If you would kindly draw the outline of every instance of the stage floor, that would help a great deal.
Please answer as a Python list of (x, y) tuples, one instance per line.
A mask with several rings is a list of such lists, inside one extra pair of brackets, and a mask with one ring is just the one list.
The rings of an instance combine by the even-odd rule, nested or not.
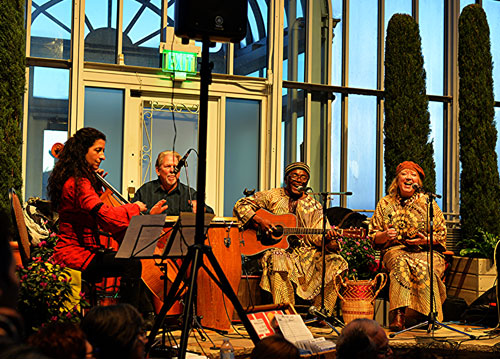
[[(470, 339), (465, 335), (445, 328), (441, 328), (430, 333), (425, 329), (418, 329), (400, 334), (394, 338), (388, 339), (395, 354), (395, 358), (470, 358), (479, 359), (500, 358), (500, 333), (487, 333), (493, 329), (456, 324), (448, 324), (452, 327), (464, 332), (474, 335), (477, 339)], [(210, 330), (206, 330), (207, 335), (218, 347), (222, 342), (224, 338), (229, 338), (235, 350), (235, 357), (239, 359), (248, 358), (253, 348), (253, 344), (242, 325), (235, 325), (229, 333), (224, 335)], [(203, 340), (198, 331), (194, 330), (189, 337), (188, 351), (213, 359), (219, 358), (219, 352), (208, 339)], [(335, 341), (339, 336), (328, 327), (308, 326), (314, 336), (321, 337)], [(177, 330), (169, 333), (172, 345), (175, 345), (173, 338), (179, 343), (181, 331)], [(150, 358), (169, 357), (163, 353), (152, 352)], [(333, 352), (319, 357), (330, 359), (336, 358)], [(161, 343), (161, 333), (156, 339)], [(189, 352), (187, 357), (192, 356)]]

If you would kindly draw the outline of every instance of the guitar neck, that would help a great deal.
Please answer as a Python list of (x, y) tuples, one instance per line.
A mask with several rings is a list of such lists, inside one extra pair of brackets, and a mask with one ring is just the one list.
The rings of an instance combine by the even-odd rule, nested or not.
[[(283, 230), (283, 235), (287, 236), (292, 235), (316, 235), (324, 233), (323, 229), (319, 228), (295, 227), (284, 227)], [(342, 229), (336, 228), (334, 231), (337, 237), (346, 236), (354, 238), (360, 238), (365, 236), (366, 234), (365, 230), (361, 228), (356, 228)], [(325, 231), (328, 232), (328, 230)]]
[(296, 227), (297, 228), (290, 227), (287, 227), (283, 228), (283, 234), (286, 235), (312, 235), (321, 234), (323, 233), (323, 229), (314, 228)]

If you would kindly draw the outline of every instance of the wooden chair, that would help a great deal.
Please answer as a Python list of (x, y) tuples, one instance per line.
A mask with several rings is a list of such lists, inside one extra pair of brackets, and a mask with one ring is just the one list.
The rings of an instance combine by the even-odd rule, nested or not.
[(31, 259), (31, 255), (30, 242), (26, 225), (24, 218), (23, 208), (20, 201), (18, 196), (12, 187), (9, 191), (9, 197), (11, 205), (13, 222), (16, 224), (17, 232), (15, 232), (15, 238), (18, 243), (21, 257), (22, 264), (25, 266)]

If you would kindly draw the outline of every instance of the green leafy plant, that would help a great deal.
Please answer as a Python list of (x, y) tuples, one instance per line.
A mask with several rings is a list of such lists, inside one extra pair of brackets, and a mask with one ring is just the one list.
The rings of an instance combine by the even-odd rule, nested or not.
[(387, 27), (385, 60), (384, 123), (384, 161), (386, 176), (386, 188), (387, 190), (396, 174), (396, 168), (399, 163), (408, 160), (418, 163), (423, 169), (426, 174), (424, 181), (424, 186), (431, 191), (435, 191), (435, 168), (433, 143), (431, 139), (430, 115), (428, 109), (429, 100), (426, 91), (426, 75), (421, 47), (421, 39), (417, 22), (408, 14), (396, 14), (391, 17)]
[[(485, 13), (480, 5), (473, 4), (465, 7), (459, 19), (458, 57), (459, 83), (459, 153), (461, 165), (460, 184), (460, 204), (461, 230), (463, 238), (474, 238), (480, 229), (496, 235), (500, 234), (500, 184), (496, 153), (497, 133), (495, 122), (494, 97), (492, 72), (493, 68), (490, 39), (490, 31)], [(459, 246), (464, 250), (468, 247)]]
[(493, 259), (495, 246), (500, 239), (500, 235), (495, 235), (486, 231), (479, 229), (476, 234), (472, 237), (467, 237), (466, 239), (462, 239), (458, 244), (461, 249), (459, 253), (461, 257), (462, 256), (484, 258)]
[(358, 238), (353, 238), (343, 237), (338, 240), (340, 248), (339, 254), (347, 261), (349, 267), (348, 272), (348, 278), (351, 279), (357, 280), (372, 279), (378, 267), (375, 257), (375, 252), (368, 237)]
[(28, 331), (35, 331), (46, 323), (57, 321), (58, 322), (79, 322), (81, 318), (81, 309), (89, 306), (84, 294), (79, 292), (78, 298), (75, 299), (72, 293), (72, 288), (70, 272), (66, 267), (56, 264), (51, 258), (58, 238), (55, 234), (51, 234), (46, 240), (42, 242), (32, 250), (32, 255), (31, 262), (24, 267), (20, 266), (17, 270), (20, 281), (20, 288), (18, 308), (24, 319)]
[[(26, 60), (25, 55), (25, 1), (21, 0), (0, 1), (0, 49), (0, 173), (2, 180), (0, 184), (0, 214), (10, 223), (10, 203), (7, 190), (14, 188), (19, 195), (21, 195), (22, 181), (21, 158), (23, 106), (23, 97), (25, 93)], [(10, 224), (11, 231), (15, 228)]]

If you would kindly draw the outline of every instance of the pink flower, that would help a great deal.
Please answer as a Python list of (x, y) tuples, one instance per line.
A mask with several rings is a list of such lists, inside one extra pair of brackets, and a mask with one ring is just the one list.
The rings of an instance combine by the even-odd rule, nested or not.
[(52, 321), (57, 321), (58, 317), (57, 316), (53, 316), (49, 319)]
[(46, 288), (48, 284), (49, 283), (43, 282), (41, 282), (40, 285), (41, 287)]

